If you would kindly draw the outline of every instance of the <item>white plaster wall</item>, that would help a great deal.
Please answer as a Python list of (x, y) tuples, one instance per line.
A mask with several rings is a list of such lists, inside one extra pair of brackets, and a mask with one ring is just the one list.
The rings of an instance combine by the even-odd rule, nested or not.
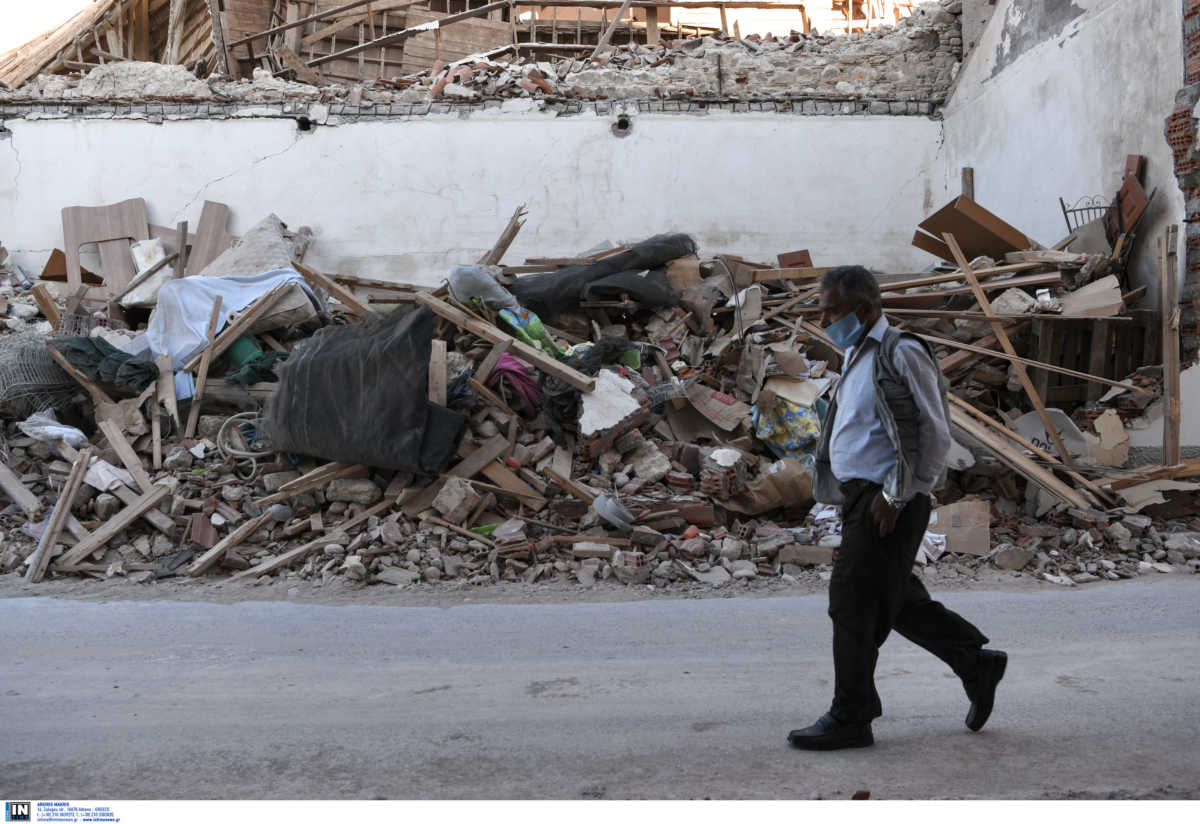
[[(1174, 175), (1172, 156), (1164, 136), (1164, 120), (1171, 112), (1183, 76), (1181, 4), (1178, 0), (996, 0), (995, 10), (976, 46), (964, 64), (944, 112), (944, 145), (938, 159), (943, 202), (959, 193), (960, 167), (973, 166), (977, 201), (1043, 244), (1050, 245), (1067, 235), (1058, 197), (1071, 204), (1081, 196), (1102, 194), (1110, 199), (1118, 188), (1126, 154), (1142, 154), (1147, 158), (1144, 182), (1147, 193), (1158, 187), (1157, 197), (1142, 225), (1133, 267), (1134, 282), (1150, 287), (1143, 307), (1157, 307), (1156, 239), (1166, 224), (1183, 220), (1184, 203)], [(1028, 7), (1040, 3), (1043, 8), (1076, 9), (1083, 11), (1056, 34), (1041, 33), (1045, 38), (996, 71), (999, 55), (1018, 51), (1011, 26), (1018, 21), (1032, 35), (1039, 23)]]
[(706, 254), (728, 252), (770, 262), (780, 252), (809, 247), (818, 266), (857, 262), (892, 272), (915, 271), (929, 261), (908, 243), (914, 226), (932, 206), (930, 175), (941, 124), (922, 117), (820, 117), (770, 114), (634, 115), (631, 135), (617, 139), (610, 130), (614, 117), (588, 115), (556, 118), (530, 112), (324, 126), (303, 133), (289, 120), (142, 122), (89, 120), (9, 120), (12, 137), (0, 141), (0, 239), (32, 274), (62, 241), (60, 208), (67, 205), (100, 205), (139, 195), (147, 200), (151, 222), (171, 226), (184, 218), (195, 228), (204, 199), (226, 202), (232, 209), (231, 231), (237, 235), (271, 211), (294, 228), (307, 223), (316, 231), (308, 260), (328, 270), (419, 283), (439, 282), (450, 265), (473, 261), (493, 244), (516, 205), (528, 204), (528, 221), (505, 260), (517, 263), (526, 256), (568, 255), (607, 240), (623, 242), (666, 231), (688, 231)]

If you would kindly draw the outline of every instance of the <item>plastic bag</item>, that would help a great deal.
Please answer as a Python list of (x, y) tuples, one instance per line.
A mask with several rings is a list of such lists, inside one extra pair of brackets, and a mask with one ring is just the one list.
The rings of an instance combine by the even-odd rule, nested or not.
[(18, 428), (27, 436), (39, 441), (52, 444), (62, 440), (74, 449), (78, 449), (87, 443), (87, 438), (83, 432), (76, 428), (59, 423), (52, 409), (33, 413), (24, 421), (17, 424)]

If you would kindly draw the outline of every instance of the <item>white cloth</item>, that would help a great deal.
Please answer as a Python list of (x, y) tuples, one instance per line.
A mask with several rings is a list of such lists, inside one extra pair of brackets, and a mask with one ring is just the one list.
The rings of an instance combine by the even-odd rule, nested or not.
[[(146, 331), (121, 347), (122, 351), (138, 356), (149, 353), (152, 358), (164, 354), (171, 355), (174, 367), (179, 370), (207, 344), (207, 327), (214, 300), (218, 295), (222, 298), (221, 313), (217, 328), (218, 334), (229, 322), (231, 317), (280, 284), (295, 282), (303, 286), (319, 309), (319, 304), (304, 278), (293, 269), (279, 269), (260, 274), (217, 277), (196, 276), (172, 280), (161, 288)], [(190, 373), (177, 372), (175, 378), (177, 398), (182, 399), (191, 397), (195, 388)]]

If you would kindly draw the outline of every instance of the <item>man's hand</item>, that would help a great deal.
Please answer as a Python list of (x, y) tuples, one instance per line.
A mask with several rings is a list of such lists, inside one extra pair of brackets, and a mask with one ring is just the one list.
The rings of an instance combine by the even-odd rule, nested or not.
[(891, 534), (894, 530), (900, 511), (892, 507), (885, 498), (881, 490), (871, 504), (871, 514), (878, 528), (880, 537), (884, 538)]

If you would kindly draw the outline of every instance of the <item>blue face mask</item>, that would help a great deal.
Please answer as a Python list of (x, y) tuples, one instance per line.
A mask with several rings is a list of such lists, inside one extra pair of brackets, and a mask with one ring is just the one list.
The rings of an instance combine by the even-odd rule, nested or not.
[(857, 343), (865, 328), (865, 324), (858, 318), (856, 313), (852, 311), (823, 330), (836, 345), (844, 350), (849, 349)]

